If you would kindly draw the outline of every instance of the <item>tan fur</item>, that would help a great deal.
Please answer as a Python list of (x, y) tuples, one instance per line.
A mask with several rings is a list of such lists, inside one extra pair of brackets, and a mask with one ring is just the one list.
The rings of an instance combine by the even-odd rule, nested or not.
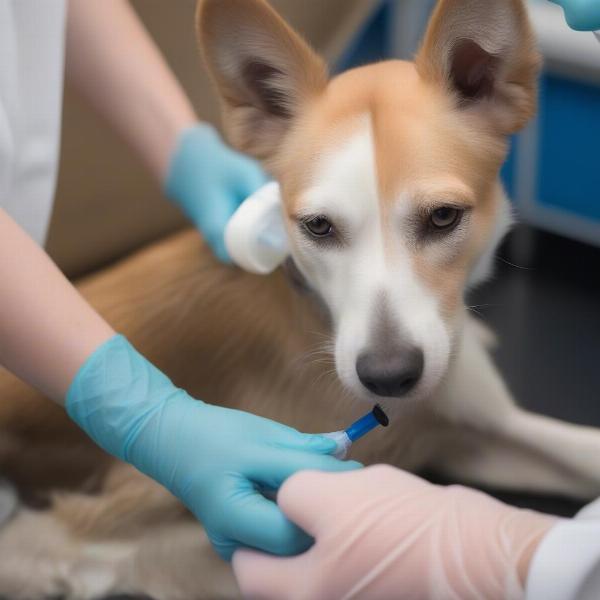
[[(353, 457), (366, 463), (384, 462), (408, 469), (433, 467), (462, 481), (587, 497), (600, 493), (600, 471), (594, 458), (600, 451), (599, 433), (527, 414), (516, 407), (484, 349), (490, 337), (464, 318), (461, 296), (468, 270), (487, 244), (503, 195), (496, 176), (507, 149), (503, 134), (520, 126), (533, 110), (537, 56), (520, 0), (490, 0), (494, 6), (515, 8), (519, 43), (514, 51), (500, 48), (508, 59), (499, 95), (476, 107), (459, 107), (449, 89), (445, 59), (456, 22), (456, 10), (472, 7), (475, 14), (485, 2), (474, 0), (441, 0), (416, 64), (392, 61), (347, 72), (327, 82), (324, 64), (263, 0), (203, 0), (197, 16), (205, 54), (222, 97), (227, 127), (235, 144), (263, 159), (282, 184), (289, 219), (300, 209), (301, 196), (320, 153), (357, 127), (365, 113), (373, 126), (379, 189), (384, 212), (399, 188), (410, 188), (412, 201), (427, 207), (447, 192), (473, 209), (473, 233), (458, 254), (434, 265), (417, 251), (413, 258), (418, 275), (438, 297), (448, 319), (460, 324), (453, 360), (439, 390), (424, 402), (392, 405), (390, 428), (375, 431), (353, 448)], [(108, 321), (178, 385), (207, 402), (248, 410), (309, 432), (338, 430), (366, 411), (365, 405), (344, 390), (333, 369), (329, 323), (314, 298), (295, 289), (282, 269), (268, 277), (253, 276), (219, 264), (195, 232), (185, 232), (151, 246), (79, 283), (79, 289)], [(0, 532), (0, 594), (15, 600), (36, 600), (47, 594), (64, 594), (68, 599), (93, 598), (112, 592), (145, 592), (163, 600), (234, 598), (237, 592), (229, 569), (213, 553), (201, 528), (163, 488), (92, 446), (60, 410), (6, 373), (0, 372), (0, 470), (20, 485), (26, 498), (51, 500), (51, 509), (41, 513), (24, 510)], [(281, 69), (275, 87), (286, 95), (286, 116), (270, 114), (238, 75), (236, 63), (250, 51)]]

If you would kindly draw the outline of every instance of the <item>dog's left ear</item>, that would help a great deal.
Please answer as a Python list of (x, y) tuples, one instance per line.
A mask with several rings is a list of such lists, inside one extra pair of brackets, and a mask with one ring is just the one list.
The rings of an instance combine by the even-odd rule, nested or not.
[(541, 62), (523, 0), (440, 0), (431, 21), (422, 46), (416, 60), (418, 71), (425, 80), (444, 86), (456, 98), (458, 109), (466, 111), (473, 111), (483, 115), (501, 134), (510, 134), (522, 128), (535, 111), (537, 99), (537, 78)]

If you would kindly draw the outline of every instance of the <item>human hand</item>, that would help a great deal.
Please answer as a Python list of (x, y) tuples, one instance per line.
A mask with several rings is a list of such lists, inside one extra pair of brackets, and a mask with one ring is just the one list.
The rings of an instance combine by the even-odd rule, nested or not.
[(213, 127), (207, 124), (200, 124), (185, 130), (181, 135), (172, 157), (165, 185), (166, 194), (180, 206), (184, 212), (201, 232), (217, 257), (224, 262), (231, 262), (223, 239), (225, 228), (231, 216), (243, 201), (267, 181), (267, 177), (256, 162), (226, 145)]
[(561, 6), (564, 10), (566, 19), (570, 27), (576, 30), (589, 31), (593, 31), (600, 30), (600, 2), (597, 0), (549, 0)]
[(274, 502), (269, 501), (258, 491), (258, 487), (275, 490), (291, 475), (301, 469), (340, 471), (354, 469), (361, 465), (353, 462), (341, 462), (329, 455), (337, 447), (334, 441), (319, 435), (304, 434), (286, 426), (245, 412), (212, 406), (196, 400), (174, 386), (170, 380), (143, 357), (121, 336), (116, 336), (96, 350), (76, 375), (67, 395), (66, 407), (70, 416), (102, 447), (110, 453), (130, 463), (162, 484), (181, 500), (202, 523), (216, 551), (225, 559), (229, 559), (234, 550), (242, 546), (252, 547), (276, 554), (291, 555), (307, 549), (312, 542), (311, 538), (285, 517)]
[(479, 492), (458, 486), (442, 487), (430, 484), (415, 476), (387, 466), (375, 466), (354, 473), (332, 474), (303, 472), (292, 477), (282, 487), (278, 496), (278, 504), (286, 515), (316, 539), (314, 546), (303, 555), (293, 558), (270, 557), (253, 551), (241, 550), (234, 555), (233, 566), (244, 597), (264, 600), (354, 598), (380, 599), (399, 598), (438, 600), (514, 600), (522, 597), (529, 561), (538, 543), (556, 520), (535, 512), (512, 508)]

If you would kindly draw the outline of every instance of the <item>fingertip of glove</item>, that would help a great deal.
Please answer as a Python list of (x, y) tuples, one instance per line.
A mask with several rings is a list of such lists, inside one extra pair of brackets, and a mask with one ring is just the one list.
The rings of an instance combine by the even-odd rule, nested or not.
[(364, 464), (358, 461), (350, 460), (352, 461), (342, 461), (346, 468), (343, 470), (348, 471), (362, 469), (364, 468)]
[(211, 539), (211, 544), (214, 550), (223, 561), (231, 563), (234, 554), (238, 548), (231, 544), (227, 543), (225, 544), (216, 542)]
[(280, 556), (294, 556), (302, 553), (306, 551), (314, 544), (314, 540), (300, 528), (289, 521), (289, 528), (286, 534), (281, 536), (281, 540), (277, 547), (273, 549), (273, 553)]
[(315, 434), (317, 435), (309, 435), (305, 445), (305, 449), (319, 453), (326, 454), (332, 454), (337, 448), (337, 444), (334, 440), (323, 435)]
[(231, 265), (233, 264), (225, 243), (223, 234), (215, 234), (204, 231), (198, 227), (205, 241), (208, 245), (217, 259), (223, 264), (227, 265)]
[(228, 252), (225, 247), (224, 243), (212, 248), (214, 252), (220, 262), (226, 265), (233, 265), (232, 260)]
[(356, 470), (363, 469), (364, 465), (359, 462), (350, 460), (341, 460), (331, 456), (331, 459), (321, 465), (319, 471), (323, 472), (334, 473), (343, 473)]
[(270, 179), (257, 163), (253, 163), (247, 174), (247, 178), (245, 183), (247, 187), (244, 191), (245, 198), (249, 196), (268, 183)]

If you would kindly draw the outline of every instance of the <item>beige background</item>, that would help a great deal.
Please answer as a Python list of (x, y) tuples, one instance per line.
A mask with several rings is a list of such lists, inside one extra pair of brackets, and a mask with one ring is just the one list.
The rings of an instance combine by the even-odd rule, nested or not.
[[(111, 261), (129, 251), (182, 226), (184, 222), (178, 211), (165, 201), (158, 186), (142, 167), (136, 158), (67, 86), (65, 93), (61, 166), (55, 206), (47, 247), (51, 255), (69, 276), (77, 276)], [(133, 4), (166, 56), (168, 61), (192, 100), (200, 117), (218, 123), (218, 110), (214, 96), (198, 57), (193, 22), (195, 0), (135, 0)], [(356, 29), (372, 9), (376, 0), (273, 0), (272, 4), (321, 52), (331, 61), (339, 55)]]

